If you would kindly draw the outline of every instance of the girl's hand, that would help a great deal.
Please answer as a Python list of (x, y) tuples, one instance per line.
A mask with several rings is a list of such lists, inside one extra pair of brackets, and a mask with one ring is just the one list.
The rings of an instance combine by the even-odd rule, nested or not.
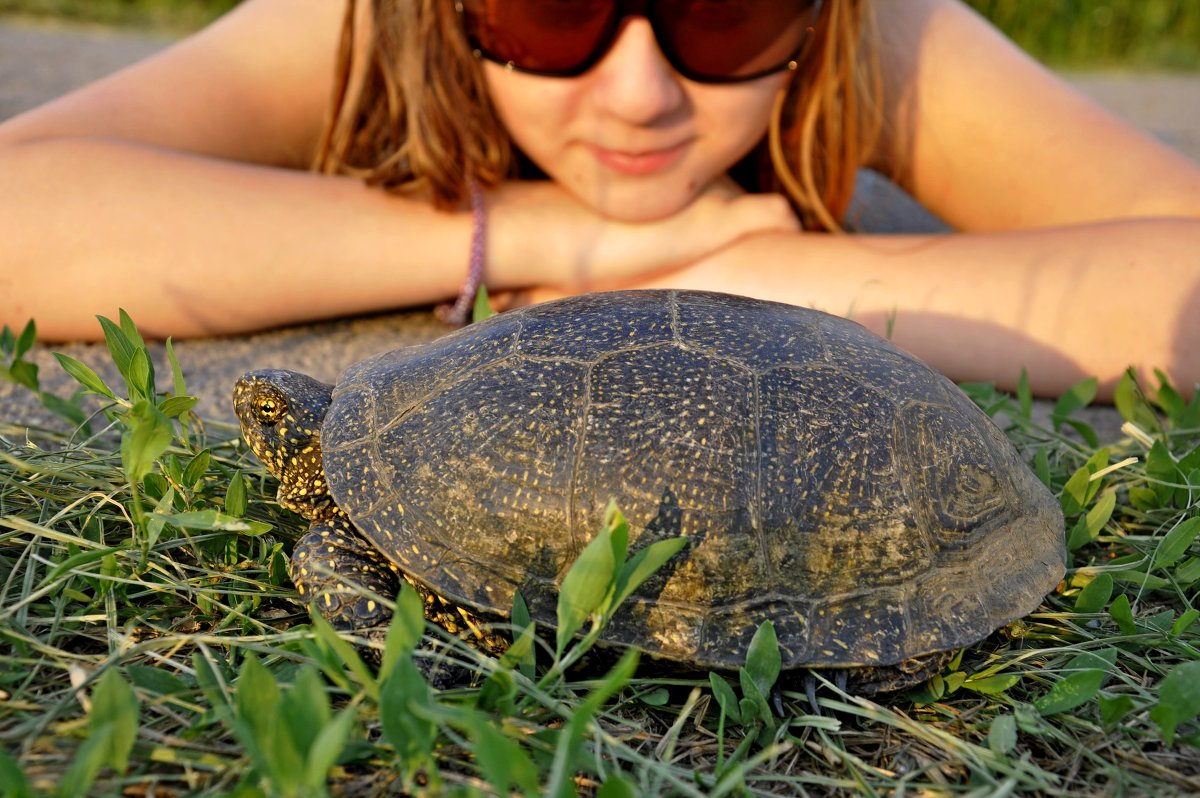
[(534, 285), (558, 295), (616, 287), (625, 282), (656, 275), (694, 263), (750, 235), (767, 232), (799, 232), (800, 226), (786, 199), (778, 194), (748, 195), (726, 177), (711, 184), (696, 200), (676, 215), (656, 221), (632, 223), (604, 218), (580, 203), (562, 187), (549, 181), (509, 183), (500, 187), (488, 198), (490, 207), (488, 257), (489, 282), (499, 285)]

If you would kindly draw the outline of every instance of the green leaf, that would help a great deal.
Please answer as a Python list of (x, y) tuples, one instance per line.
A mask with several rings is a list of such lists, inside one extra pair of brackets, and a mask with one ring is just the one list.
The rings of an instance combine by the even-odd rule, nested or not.
[(1197, 619), (1200, 619), (1200, 610), (1193, 608), (1187, 610), (1180, 615), (1172, 625), (1171, 632), (1172, 637), (1178, 637), (1184, 633)]
[(1160, 590), (1170, 586), (1170, 580), (1140, 571), (1129, 570), (1112, 571), (1114, 581), (1137, 585), (1140, 590)]
[(760, 724), (761, 730), (765, 733), (774, 729), (774, 718), (767, 700), (768, 693), (761, 690), (747, 671), (743, 669), (738, 672), (742, 696), (739, 705), (742, 724), (747, 726), (756, 722)]
[(100, 395), (113, 400), (118, 400), (115, 394), (95, 371), (80, 361), (60, 353), (52, 353), (63, 369), (89, 392)]
[(1156, 549), (1154, 557), (1154, 566), (1161, 568), (1169, 568), (1181, 559), (1200, 533), (1200, 516), (1188, 519), (1178, 524), (1163, 537)]
[(1150, 717), (1160, 728), (1167, 746), (1174, 745), (1174, 734), (1178, 726), (1187, 723), (1200, 714), (1200, 660), (1193, 660), (1176, 666), (1165, 676), (1159, 686), (1159, 701), (1150, 713)]
[(227, 515), (236, 518), (241, 518), (247, 513), (247, 498), (244, 474), (237, 470), (230, 479), (224, 500), (224, 508)]
[(1067, 536), (1067, 547), (1069, 551), (1074, 551), (1091, 542), (1091, 539), (1088, 533), (1086, 518), (1080, 517), (1071, 528)]
[(133, 402), (143, 398), (154, 402), (156, 396), (153, 368), (148, 353), (144, 347), (138, 347), (134, 352), (129, 364), (128, 371), (125, 375), (130, 398)]
[[(618, 569), (626, 563), (628, 549), (629, 527), (625, 518), (618, 508), (615, 502), (610, 500), (605, 512), (603, 524), (605, 529), (609, 531), (613, 562)], [(611, 605), (603, 609), (607, 611), (612, 609)], [(620, 587), (620, 576), (616, 584)]]
[(401, 658), (411, 655), (421, 640), (425, 629), (424, 603), (414, 587), (403, 579), (396, 600), (396, 608), (390, 623), (385, 642), (385, 647), (379, 673), (380, 680), (386, 679), (395, 665)]
[(87, 415), (79, 405), (73, 400), (66, 400), (54, 394), (42, 391), (39, 395), (43, 406), (48, 410), (69, 422), (76, 427), (85, 428), (85, 435), (91, 435), (90, 430), (86, 428)]
[(380, 687), (379, 705), (381, 726), (384, 737), (393, 747), (399, 760), (407, 773), (415, 772), (430, 756), (437, 733), (436, 725), (426, 717), (433, 702), (432, 691), (410, 656), (403, 656), (396, 663)]
[(14, 359), (19, 360), (31, 349), (36, 339), (36, 322), (31, 318), (26, 324), (20, 335), (16, 340), (12, 350)]
[(208, 531), (226, 531), (248, 536), (259, 536), (273, 528), (268, 523), (244, 519), (223, 513), (214, 509), (207, 510), (189, 511), (162, 516), (152, 513), (152, 517), (159, 518), (180, 528)]
[(1090, 503), (1102, 486), (1102, 479), (1092, 480), (1092, 475), (1107, 466), (1109, 458), (1109, 448), (1101, 448), (1081, 467), (1073, 473), (1064, 486), (1060, 499), (1065, 516), (1072, 516), (1083, 511)]
[(1101, 572), (1081, 590), (1075, 604), (1075, 611), (1079, 613), (1096, 613), (1101, 612), (1108, 602), (1112, 595), (1114, 582), (1110, 574)]
[(639, 550), (634, 556), (622, 569), (617, 581), (615, 598), (609, 611), (618, 606), (648, 578), (656, 572), (689, 543), (689, 538), (681, 536), (653, 543)]
[(1111, 518), (1116, 505), (1116, 491), (1109, 491), (1100, 496), (1086, 515), (1086, 528), (1089, 539), (1093, 541), (1097, 539), (1101, 531)]
[(1115, 649), (1110, 648), (1095, 652), (1083, 652), (1072, 658), (1063, 669), (1068, 675), (1053, 685), (1049, 692), (1034, 702), (1034, 707), (1044, 716), (1061, 713), (1075, 708), (1090, 701), (1097, 693), (1115, 664), (1118, 654)]
[(604, 527), (585, 547), (563, 578), (557, 608), (557, 652), (561, 655), (567, 643), (593, 613), (598, 610), (613, 586), (617, 564), (614, 560), (610, 529)]
[(196, 397), (188, 396), (173, 396), (163, 400), (159, 405), (160, 412), (171, 418), (177, 418), (195, 407), (198, 401)]
[(1058, 398), (1052, 411), (1051, 418), (1053, 427), (1056, 431), (1069, 416), (1090, 404), (1096, 395), (1098, 387), (1098, 378), (1089, 378), (1074, 385)]
[(475, 744), (474, 749), (480, 775), (491, 784), (497, 795), (509, 795), (514, 787), (517, 794), (531, 796), (539, 794), (539, 781), (537, 769), (518, 743), (498, 730), (490, 723), (482, 719), (477, 719), (472, 725), (472, 734)]
[(128, 380), (129, 367), (137, 347), (129, 340), (121, 329), (109, 319), (98, 315), (98, 320), (102, 328), (111, 357), (119, 372)]
[(621, 776), (614, 774), (605, 779), (605, 780), (596, 794), (596, 798), (636, 798), (638, 794), (634, 784)]
[(496, 314), (490, 303), (487, 289), (485, 285), (481, 283), (478, 288), (474, 300), (472, 314), (472, 322), (478, 323)]
[(343, 639), (327, 620), (317, 610), (314, 602), (310, 606), (310, 615), (312, 628), (318, 640), (330, 649), (340, 662), (341, 679), (344, 678), (344, 672), (348, 670), (354, 678), (373, 698), (378, 695), (378, 681), (359, 655), (352, 644)]
[(326, 727), (331, 717), (330, 701), (316, 668), (309, 663), (298, 669), (293, 685), (282, 695), (279, 706), (279, 715), (283, 728), (292, 739), (296, 752), (306, 758), (322, 729)]
[(9, 379), (14, 382), (36, 392), (40, 391), (38, 375), (39, 370), (37, 365), (27, 361), (17, 360), (10, 365), (6, 370)]
[(512, 671), (507, 669), (500, 669), (492, 672), (487, 678), (478, 692), (474, 704), (475, 708), (486, 713), (503, 716), (510, 716), (517, 712), (515, 704), (517, 693), (517, 685)]
[(287, 794), (296, 791), (303, 777), (304, 767), (303, 753), (299, 751), (282, 715), (281, 693), (275, 678), (251, 651), (247, 656), (239, 672), (235, 688), (235, 716), (230, 722), (231, 729), (262, 776), (268, 776), (276, 793)]
[(327, 784), (329, 772), (345, 749), (353, 733), (356, 720), (356, 706), (351, 704), (340, 711), (322, 728), (305, 756), (305, 783), (314, 795), (322, 794), (321, 789)]
[(513, 625), (514, 643), (506, 653), (506, 658), (523, 638), (529, 638), (529, 646), (527, 651), (523, 650), (513, 652), (512, 657), (520, 657), (514, 660), (510, 657), (508, 661), (515, 661), (519, 670), (526, 678), (533, 679), (536, 671), (536, 647), (532, 645), (535, 632), (535, 628), (525, 600), (519, 591), (514, 591), (511, 621)]
[(1133, 700), (1127, 695), (1112, 697), (1101, 695), (1098, 700), (1101, 720), (1105, 727), (1112, 727), (1119, 723), (1135, 706)]
[(1081, 513), (1086, 503), (1086, 497), (1091, 473), (1086, 465), (1074, 472), (1065, 484), (1060, 501), (1064, 514), (1069, 517)]
[(741, 724), (742, 720), (737, 698), (732, 688), (724, 678), (715, 672), (710, 672), (709, 679), (714, 697), (720, 708), (734, 723)]
[(510, 668), (515, 667), (528, 678), (533, 679), (535, 672), (535, 653), (536, 629), (535, 625), (531, 624), (523, 629), (521, 633), (505, 651), (501, 656), (501, 661), (504, 666)]
[(1141, 429), (1153, 434), (1162, 431), (1157, 415), (1142, 391), (1131, 367), (1122, 376), (1114, 390), (1114, 405), (1124, 420), (1133, 423)]
[(126, 672), (132, 684), (144, 691), (153, 695), (164, 696), (177, 695), (191, 690), (187, 682), (174, 674), (159, 667), (131, 664), (126, 667)]
[(1049, 459), (1049, 453), (1047, 447), (1041, 447), (1037, 449), (1034, 457), (1033, 466), (1035, 472), (1041, 482), (1045, 485), (1049, 487), (1052, 480)]
[(119, 308), (119, 316), (120, 328), (126, 339), (134, 347), (146, 348), (145, 342), (129, 314), (123, 308)]
[(165, 350), (167, 359), (172, 371), (173, 385), (172, 393), (176, 396), (182, 397), (187, 395), (186, 385), (181, 365), (175, 353), (172, 338), (168, 337), (165, 342)]
[(1200, 393), (1193, 394), (1190, 403), (1185, 402), (1180, 394), (1172, 387), (1166, 374), (1158, 368), (1154, 370), (1159, 383), (1159, 387), (1154, 398), (1155, 403), (1166, 413), (1173, 426), (1179, 429), (1192, 429), (1200, 427)]
[(122, 465), (129, 483), (139, 484), (173, 440), (173, 428), (171, 422), (152, 404), (147, 400), (143, 400), (134, 405), (127, 417), (128, 430), (122, 435), (121, 446)]
[(103, 673), (92, 695), (92, 706), (89, 718), (89, 730), (91, 735), (99, 737), (106, 742), (102, 761), (118, 773), (124, 773), (128, 765), (130, 754), (137, 736), (139, 722), (140, 706), (134, 691), (115, 669), (110, 667)]
[(980, 678), (972, 677), (967, 678), (963, 685), (967, 689), (983, 694), (995, 695), (1003, 693), (1020, 681), (1020, 674), (1000, 674)]
[(1027, 421), (1031, 419), (1032, 413), (1033, 397), (1029, 381), (1028, 373), (1026, 369), (1022, 367), (1017, 386), (1017, 395), (1021, 418)]
[(106, 726), (100, 725), (90, 731), (88, 739), (74, 751), (70, 765), (57, 786), (56, 794), (62, 798), (75, 798), (89, 794), (89, 789), (105, 762), (108, 746), (105, 736), (109, 730)]
[(769, 695), (778, 678), (781, 668), (781, 656), (777, 638), (772, 621), (765, 621), (760, 624), (753, 637), (747, 651), (746, 662), (743, 670), (753, 682), (755, 686), (764, 697)]
[(0, 748), (0, 785), (3, 785), (3, 798), (34, 798), (34, 794), (28, 783), (21, 768), (19, 761), (4, 748)]
[(197, 683), (209, 706), (213, 707), (215, 714), (219, 717), (226, 720), (233, 718), (233, 706), (226, 686), (226, 682), (217, 666), (221, 664), (210, 659), (211, 653), (203, 651), (197, 651), (192, 656), (191, 660)]
[(1185, 483), (1185, 478), (1166, 445), (1160, 440), (1156, 440), (1147, 454), (1145, 463), (1147, 476), (1152, 482), (1151, 486), (1162, 505), (1167, 506), (1176, 503), (1176, 498), (1179, 494), (1186, 505), (1186, 489), (1180, 487)]
[(665, 688), (657, 688), (641, 693), (636, 697), (640, 702), (649, 706), (660, 707), (666, 705), (670, 698), (670, 692)]
[(206, 474), (211, 461), (211, 450), (206, 448), (197, 453), (188, 463), (181, 476), (181, 481), (184, 487), (190, 488), (196, 486)]
[(1200, 557), (1190, 557), (1175, 569), (1173, 576), (1175, 580), (1183, 587), (1190, 587), (1195, 583), (1200, 581)]
[(1086, 670), (1069, 675), (1055, 683), (1049, 692), (1034, 702), (1035, 708), (1044, 716), (1061, 713), (1075, 708), (1090, 701), (1098, 692), (1107, 674), (1101, 670)]
[(987, 737), (987, 743), (990, 750), (999, 755), (1007, 755), (1016, 747), (1017, 739), (1016, 718), (1010, 714), (997, 716), (991, 723)]
[(258, 657), (252, 652), (248, 652), (240, 669), (235, 687), (235, 700), (234, 705), (238, 716), (248, 723), (263, 738), (278, 714), (281, 697), (278, 685), (273, 675), (259, 662)]
[(1062, 423), (1071, 428), (1092, 448), (1097, 448), (1100, 444), (1099, 438), (1095, 430), (1091, 425), (1079, 420), (1071, 419), (1064, 419)]

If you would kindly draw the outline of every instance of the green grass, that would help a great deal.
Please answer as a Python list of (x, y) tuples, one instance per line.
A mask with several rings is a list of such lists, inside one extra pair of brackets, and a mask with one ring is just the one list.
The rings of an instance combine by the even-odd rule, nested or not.
[(198, 29), (237, 5), (240, 0), (0, 0), (0, 15), (10, 14), (75, 22), (150, 28), (182, 32)]
[[(1188, 70), (1200, 70), (1200, 5), (1192, 0), (968, 0), (969, 4), (994, 21), (1004, 31), (1040, 59), (1058, 68), (1110, 67)], [(175, 30), (193, 30), (237, 4), (237, 0), (0, 0), (0, 14), (14, 13), (111, 24), (163, 27)]]
[(1023, 47), (1048, 64), (1058, 67), (1113, 67), (1200, 70), (1200, 4), (1190, 0), (968, 0), (969, 4), (985, 15)]
[[(172, 374), (157, 379), (132, 321), (104, 326), (124, 387), (107, 386), (86, 364), (59, 358), (84, 389), (100, 396), (107, 409), (86, 418), (77, 397), (41, 396), (48, 407), (84, 426), (70, 436), (0, 424), (0, 790), (4, 796), (146, 795), (318, 796), (332, 794), (521, 794), (674, 795), (1176, 795), (1200, 792), (1200, 614), (1195, 605), (1200, 576), (1200, 400), (1187, 401), (1163, 384), (1151, 403), (1128, 378), (1116, 400), (1130, 437), (1102, 449), (1077, 414), (1095, 392), (1095, 382), (1082, 383), (1059, 400), (1050, 429), (1031, 422), (1028, 392), (1009, 397), (984, 386), (967, 386), (1062, 500), (1072, 555), (1068, 576), (1039, 610), (956, 656), (931, 683), (910, 693), (868, 700), (823, 683), (815, 715), (802, 694), (784, 689), (781, 717), (765, 701), (779, 663), (770, 627), (760, 629), (744, 674), (734, 679), (634, 672), (631, 658), (586, 674), (567, 668), (595, 639), (591, 618), (607, 619), (629, 574), (616, 514), (565, 585), (560, 618), (579, 627), (582, 639), (537, 635), (516, 615), (515, 644), (503, 659), (488, 658), (423, 623), (419, 598), (402, 592), (378, 671), (364, 664), (356, 647), (306, 611), (286, 577), (287, 550), (306, 524), (276, 506), (273, 483), (227, 425), (196, 419), (174, 356)], [(35, 333), (0, 335), (0, 375), (39, 392), (38, 373), (25, 357)], [(465, 667), (479, 674), (476, 685), (435, 691), (419, 666), (432, 661)]]

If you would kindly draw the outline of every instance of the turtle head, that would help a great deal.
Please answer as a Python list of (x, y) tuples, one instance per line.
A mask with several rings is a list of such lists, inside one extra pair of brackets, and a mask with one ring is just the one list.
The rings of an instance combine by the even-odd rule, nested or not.
[(320, 429), (331, 400), (332, 387), (306, 375), (284, 370), (263, 370), (246, 373), (236, 382), (233, 398), (234, 408), (240, 422), (243, 437), (253, 452), (280, 481), (278, 497), (282, 505), (312, 520), (323, 518), (334, 505), (328, 491), (323, 468), (320, 444)]

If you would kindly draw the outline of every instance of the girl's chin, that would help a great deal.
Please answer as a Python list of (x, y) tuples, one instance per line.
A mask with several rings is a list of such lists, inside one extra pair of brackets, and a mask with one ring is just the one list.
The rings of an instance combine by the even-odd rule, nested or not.
[(614, 221), (633, 223), (649, 223), (672, 217), (685, 209), (696, 198), (692, 191), (679, 191), (669, 192), (647, 185), (643, 187), (622, 187), (618, 189), (600, 190), (578, 195), (578, 199), (590, 207), (601, 216)]

